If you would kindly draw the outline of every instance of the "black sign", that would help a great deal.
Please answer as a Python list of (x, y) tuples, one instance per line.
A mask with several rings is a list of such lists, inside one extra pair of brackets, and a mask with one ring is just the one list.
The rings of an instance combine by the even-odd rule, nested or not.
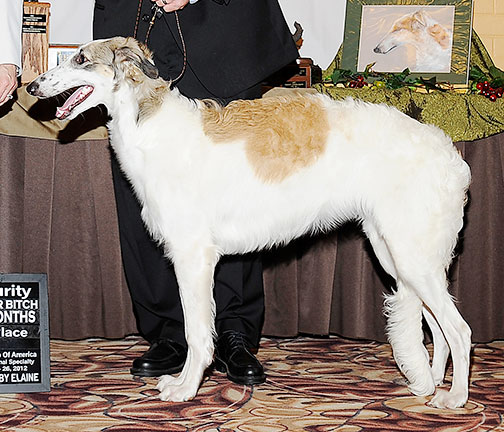
[(41, 33), (45, 34), (46, 32), (46, 26), (44, 25), (22, 24), (22, 32), (25, 33), (37, 33), (37, 34)]
[(23, 22), (40, 23), (45, 23), (47, 20), (47, 16), (44, 14), (24, 14), (23, 17)]
[(17, 393), (50, 391), (49, 342), (48, 313), (47, 278), (45, 274), (0, 274), (0, 393)]

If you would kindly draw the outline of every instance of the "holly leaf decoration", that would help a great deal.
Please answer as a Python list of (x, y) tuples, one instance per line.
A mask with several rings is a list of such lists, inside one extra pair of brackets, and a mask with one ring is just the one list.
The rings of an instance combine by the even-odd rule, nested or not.
[[(436, 77), (428, 79), (411, 77), (411, 72), (408, 67), (399, 73), (374, 72), (372, 68), (376, 63), (372, 63), (367, 65), (363, 72), (353, 73), (349, 70), (339, 69), (335, 69), (331, 75), (331, 79), (334, 84), (343, 84), (347, 87), (354, 88), (357, 80), (357, 84), (362, 83), (364, 79), (372, 78), (376, 82), (380, 82), (385, 88), (393, 90), (408, 87), (413, 89), (420, 87), (424, 88), (428, 91), (432, 90), (447, 91), (436, 81)], [(483, 72), (476, 70), (475, 73)], [(366, 83), (364, 85), (370, 85)]]
[(489, 69), (489, 73), (491, 77), (491, 83), (493, 87), (503, 87), (504, 85), (504, 71), (492, 65)]
[(335, 69), (331, 75), (331, 79), (334, 84), (343, 83), (347, 82), (352, 76), (352, 72), (349, 70), (339, 69)]
[(437, 82), (435, 75), (434, 77), (433, 77), (429, 79), (420, 78), (419, 81), (427, 90), (436, 90), (444, 92), (446, 89), (439, 86)]
[(488, 75), (483, 72), (478, 66), (473, 66), (470, 70), (469, 78), (475, 82), (475, 83), (487, 81), (491, 87), (497, 88), (500, 87), (504, 87), (504, 71), (494, 66), (490, 66), (489, 70)]
[(470, 79), (478, 82), (485, 81), (487, 78), (485, 74), (481, 69), (480, 67), (476, 65), (477, 66), (472, 66), (470, 70), (469, 77)]
[(385, 78), (386, 87), (390, 89), (397, 89), (403, 87), (409, 86), (415, 83), (413, 79), (407, 77), (410, 75), (410, 71), (407, 67), (406, 69), (399, 73), (389, 73), (385, 74), (384, 78)]

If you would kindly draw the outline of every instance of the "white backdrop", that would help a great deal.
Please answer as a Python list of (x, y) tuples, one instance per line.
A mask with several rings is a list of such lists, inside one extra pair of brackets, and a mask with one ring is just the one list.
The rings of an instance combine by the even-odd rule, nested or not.
[(44, 2), (51, 3), (49, 37), (51, 44), (81, 44), (87, 42), (92, 39), (92, 21), (94, 4), (94, 0), (43, 0)]
[(294, 24), (295, 21), (299, 22), (304, 29), (303, 38), (304, 42), (300, 51), (300, 56), (312, 58), (322, 69), (326, 69), (334, 58), (342, 42), (344, 26), (346, 4), (346, 0), (278, 0), (281, 6), (292, 33), (295, 31)]
[[(322, 69), (326, 69), (336, 54), (343, 38), (344, 19), (346, 0), (279, 0), (286, 19), (292, 32), (295, 32), (294, 21), (299, 22), (304, 30), (303, 36), (304, 42), (300, 52), (302, 56), (312, 58)], [(50, 32), (50, 44), (81, 44), (92, 39), (92, 19), (94, 0), (47, 0), (51, 5)]]

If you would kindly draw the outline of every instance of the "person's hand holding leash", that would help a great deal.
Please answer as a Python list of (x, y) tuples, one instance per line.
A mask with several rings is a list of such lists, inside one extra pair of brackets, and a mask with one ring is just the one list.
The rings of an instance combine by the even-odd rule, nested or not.
[(0, 64), (0, 105), (2, 105), (12, 98), (12, 93), (17, 87), (17, 67), (12, 64)]
[(151, 0), (154, 2), (161, 8), (166, 12), (171, 12), (179, 10), (186, 6), (189, 2), (189, 0)]

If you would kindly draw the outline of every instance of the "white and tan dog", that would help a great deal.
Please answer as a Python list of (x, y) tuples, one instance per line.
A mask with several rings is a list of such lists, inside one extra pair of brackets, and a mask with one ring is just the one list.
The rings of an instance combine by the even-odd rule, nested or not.
[(374, 52), (378, 54), (386, 54), (400, 46), (412, 46), (415, 50), (415, 63), (407, 65), (412, 72), (450, 72), (452, 40), (451, 33), (444, 27), (432, 18), (430, 14), (423, 10), (419, 10), (403, 16), (397, 20), (395, 22), (390, 30), (374, 49)]
[[(338, 102), (322, 95), (237, 101), (223, 108), (210, 101), (189, 100), (159, 77), (148, 50), (133, 39), (117, 38), (87, 43), (68, 61), (36, 78), (27, 88), (30, 93), (42, 98), (54, 96), (74, 87), (79, 87), (56, 114), (61, 118), (71, 118), (100, 103), (108, 107), (111, 144), (142, 205), (142, 218), (175, 267), (184, 311), (188, 352), (185, 365), (179, 377), (163, 376), (158, 383), (161, 400), (184, 401), (196, 395), (205, 369), (213, 361), (214, 302), (212, 296), (214, 267), (222, 255), (245, 253), (289, 241), (304, 234), (328, 230), (351, 218), (360, 221), (383, 268), (397, 280), (396, 292), (387, 298), (388, 333), (397, 364), (408, 380), (410, 390), (416, 395), (430, 395), (443, 380), (447, 358), (451, 349), (454, 370), (451, 391), (439, 390), (430, 403), (437, 407), (459, 408), (467, 402), (471, 330), (456, 308), (447, 288), (446, 274), (463, 220), (463, 210), (471, 171), (442, 130), (417, 122), (391, 107), (348, 100)], [(422, 315), (426, 318), (435, 339), (432, 366), (423, 343)]]

